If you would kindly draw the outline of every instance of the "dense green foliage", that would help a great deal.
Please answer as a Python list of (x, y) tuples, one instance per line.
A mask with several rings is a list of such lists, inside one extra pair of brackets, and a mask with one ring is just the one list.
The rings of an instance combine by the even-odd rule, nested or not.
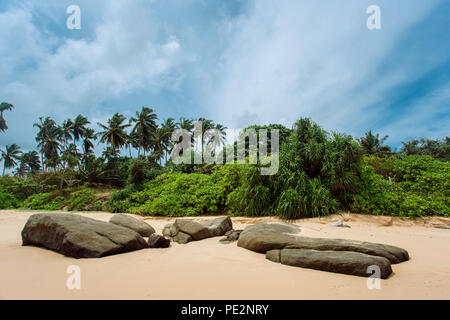
[(407, 142), (403, 142), (402, 153), (409, 155), (429, 155), (435, 158), (440, 159), (450, 160), (450, 138), (448, 137), (440, 141), (438, 140), (432, 140), (423, 138), (417, 139), (412, 140)]
[(84, 188), (78, 191), (74, 192), (70, 194), (70, 200), (67, 206), (67, 210), (72, 211), (98, 211), (102, 209), (101, 201), (94, 195), (94, 190)]
[[(104, 124), (99, 123), (101, 133), (89, 128), (90, 121), (81, 114), (73, 120), (67, 119), (60, 126), (50, 117), (42, 118), (34, 125), (37, 129), (37, 151), (23, 152), (17, 144), (8, 145), (1, 152), (3, 175), (0, 179), (0, 209), (25, 208), (39, 210), (97, 211), (106, 209), (112, 212), (126, 212), (157, 216), (193, 216), (209, 214), (230, 214), (240, 216), (262, 216), (275, 215), (288, 219), (324, 216), (342, 210), (350, 210), (358, 213), (407, 217), (450, 216), (450, 139), (432, 140), (423, 138), (405, 142), (399, 152), (384, 144), (388, 137), (368, 131), (364, 137), (356, 138), (340, 133), (328, 132), (309, 119), (299, 119), (291, 129), (279, 124), (253, 125), (243, 130), (243, 137), (255, 129), (257, 147), (250, 151), (250, 138), (225, 147), (227, 127), (200, 117), (201, 127), (192, 119), (181, 118), (178, 122), (171, 118), (159, 123), (154, 109), (143, 107), (131, 119), (117, 113)], [(201, 131), (200, 150), (191, 151), (191, 159), (206, 159), (202, 151), (213, 150), (214, 155), (226, 157), (226, 153), (234, 149), (236, 161), (238, 146), (244, 146), (247, 164), (176, 164), (169, 158), (176, 142), (170, 139), (175, 129), (185, 129), (183, 135)], [(263, 150), (279, 158), (279, 169), (275, 175), (261, 175), (261, 169), (268, 164), (249, 162), (254, 150), (258, 155)], [(0, 131), (7, 129), (2, 112), (12, 110), (12, 104), (2, 104), (0, 119)], [(279, 149), (273, 147), (270, 139), (274, 129), (279, 131)], [(94, 140), (107, 145), (100, 157), (95, 154)], [(268, 136), (265, 146), (260, 132), (266, 132)], [(138, 153), (132, 157), (132, 148)], [(15, 176), (4, 175), (12, 171)], [(191, 138), (190, 145), (198, 138)], [(115, 190), (108, 199), (111, 189)]]
[[(366, 159), (361, 175), (362, 185), (358, 192), (354, 197), (354, 201), (351, 205), (352, 211), (361, 213), (370, 214), (413, 217), (436, 216), (450, 216), (450, 163), (433, 159), (431, 156), (409, 156), (404, 159), (392, 158), (385, 160), (373, 158)], [(380, 174), (375, 173), (378, 168)], [(369, 164), (378, 164), (375, 167)]]
[(4, 192), (0, 192), (0, 209), (9, 209), (18, 208), (21, 204), (20, 202), (13, 194)]
[(108, 202), (108, 207), (114, 212), (129, 212), (148, 215), (175, 216), (193, 216), (205, 214), (215, 214), (224, 212), (226, 205), (226, 199), (228, 194), (240, 184), (242, 166), (237, 165), (226, 165), (215, 169), (211, 174), (205, 174), (195, 173), (191, 174), (181, 173), (167, 173), (160, 176), (143, 184), (139, 190), (127, 189), (117, 192), (112, 196)]
[(229, 205), (233, 214), (253, 216), (262, 215), (278, 215), (286, 219), (291, 219), (320, 216), (333, 213), (347, 204), (358, 182), (358, 173), (361, 154), (359, 146), (351, 137), (338, 134), (330, 134), (308, 119), (301, 119), (295, 124), (293, 132), (281, 147), (280, 152), (280, 166), (278, 174), (271, 176), (261, 176), (257, 167), (251, 167), (246, 170), (243, 184), (229, 196)]
[(37, 210), (60, 210), (64, 204), (66, 200), (64, 197), (59, 196), (55, 196), (50, 193), (42, 193), (36, 194), (31, 196), (27, 198), (23, 204), (23, 207), (30, 209)]

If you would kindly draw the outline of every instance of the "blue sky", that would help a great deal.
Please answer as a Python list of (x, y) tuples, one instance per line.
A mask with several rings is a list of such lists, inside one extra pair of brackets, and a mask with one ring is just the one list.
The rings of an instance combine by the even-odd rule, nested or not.
[[(281, 123), (290, 126), (299, 117), (310, 117), (329, 131), (335, 130), (358, 136), (370, 129), (390, 137), (387, 143), (396, 147), (403, 141), (419, 137), (442, 138), (450, 134), (450, 1), (441, 0), (349, 0), (345, 1), (255, 0), (114, 0), (1, 0), (0, 8), (0, 100), (15, 104), (15, 111), (4, 114), (10, 129), (0, 136), (0, 147), (17, 142), (25, 151), (35, 147), (33, 123), (41, 116), (50, 116), (60, 122), (69, 117), (74, 118), (80, 113), (88, 116), (94, 127), (96, 122), (105, 122), (115, 111), (130, 116), (143, 106), (154, 107), (161, 119), (185, 117), (207, 117), (236, 130), (251, 124)], [(66, 8), (73, 3), (81, 7), (81, 30), (66, 29)], [(373, 4), (381, 7), (382, 30), (367, 30), (367, 7)]]

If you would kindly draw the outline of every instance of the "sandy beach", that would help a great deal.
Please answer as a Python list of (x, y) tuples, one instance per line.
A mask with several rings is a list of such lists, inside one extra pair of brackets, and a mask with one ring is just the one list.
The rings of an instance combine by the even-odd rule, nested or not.
[[(413, 220), (385, 217), (365, 216), (347, 213), (320, 219), (311, 219), (294, 221), (301, 227), (302, 236), (349, 239), (383, 243), (398, 246), (408, 250), (411, 260), (392, 266), (394, 273), (389, 279), (381, 281), (381, 290), (368, 290), (365, 278), (286, 266), (268, 261), (264, 255), (252, 252), (233, 244), (221, 244), (217, 237), (182, 245), (173, 243), (169, 249), (149, 249), (98, 259), (72, 259), (51, 251), (34, 247), (22, 247), (21, 231), (29, 216), (37, 212), (0, 211), (0, 299), (307, 299), (450, 299), (450, 230), (434, 228), (438, 225), (450, 225), (450, 218), (433, 218)], [(70, 290), (66, 288), (67, 268), (72, 265), (79, 266), (81, 271), (81, 290)], [(279, 221), (275, 218), (233, 218), (234, 229), (242, 229), (251, 224), (266, 221)], [(165, 225), (174, 219), (138, 217), (150, 224), (160, 233)], [(79, 213), (81, 215), (104, 221), (110, 220), (111, 213)], [(330, 225), (341, 218), (352, 228), (338, 228)], [(193, 220), (203, 221), (211, 218), (201, 217)]]

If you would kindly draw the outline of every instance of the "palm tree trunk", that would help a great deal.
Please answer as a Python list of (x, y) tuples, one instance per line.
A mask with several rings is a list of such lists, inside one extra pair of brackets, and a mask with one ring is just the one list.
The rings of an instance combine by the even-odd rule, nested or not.
[(41, 160), (42, 172), (44, 172), (44, 163), (43, 158), (43, 154), (41, 151)]

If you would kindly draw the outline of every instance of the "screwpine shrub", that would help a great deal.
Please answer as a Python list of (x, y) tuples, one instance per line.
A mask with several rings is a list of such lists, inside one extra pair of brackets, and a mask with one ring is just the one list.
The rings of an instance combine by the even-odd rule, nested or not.
[(295, 125), (292, 133), (281, 147), (279, 155), (279, 172), (272, 176), (262, 176), (259, 169), (260, 165), (250, 166), (245, 169), (243, 182), (241, 186), (229, 194), (227, 205), (233, 215), (257, 216), (264, 215), (277, 215), (285, 219), (293, 219), (322, 216), (333, 213), (340, 209), (348, 206), (358, 185), (361, 154), (359, 146), (352, 137), (335, 133), (331, 135), (309, 119), (300, 119)]

